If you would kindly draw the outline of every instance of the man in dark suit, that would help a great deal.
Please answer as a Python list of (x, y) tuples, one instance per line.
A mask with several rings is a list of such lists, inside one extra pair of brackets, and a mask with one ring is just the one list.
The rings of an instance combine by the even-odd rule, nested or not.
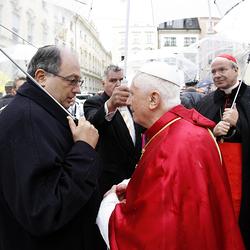
[(86, 119), (90, 121), (99, 131), (99, 139), (97, 147), (97, 150), (101, 157), (103, 164), (103, 172), (100, 178), (100, 183), (101, 194), (103, 194), (110, 189), (113, 185), (118, 183), (127, 178), (130, 178), (134, 170), (141, 153), (141, 127), (134, 123), (129, 109), (126, 102), (129, 96), (129, 87), (121, 83), (123, 80), (123, 72), (121, 68), (115, 65), (109, 65), (105, 71), (103, 81), (104, 91), (101, 95), (97, 95), (86, 100), (84, 104), (84, 111)]
[[(80, 118), (77, 126), (66, 112), (76, 95), (80, 90), (81, 81), (80, 76), (80, 67), (77, 57), (68, 49), (52, 45), (40, 48), (31, 60), (28, 67), (28, 73), (38, 81), (36, 85), (30, 78), (20, 87), (12, 102), (3, 110), (0, 116), (0, 219), (0, 250), (7, 250), (53, 250), (57, 249), (64, 250), (72, 249), (77, 250), (94, 250), (96, 242), (93, 233), (99, 202), (97, 180), (100, 172), (99, 157), (95, 150), (98, 139), (98, 132), (86, 119)], [(47, 94), (37, 85), (41, 86), (59, 103), (65, 108), (63, 109)]]

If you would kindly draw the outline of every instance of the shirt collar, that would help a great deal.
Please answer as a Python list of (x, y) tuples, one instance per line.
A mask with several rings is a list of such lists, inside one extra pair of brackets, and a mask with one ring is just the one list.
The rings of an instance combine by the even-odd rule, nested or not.
[(237, 81), (236, 84), (235, 84), (229, 88), (227, 89), (220, 89), (224, 92), (226, 93), (224, 94), (230, 94), (231, 93), (233, 89), (237, 88), (239, 84), (239, 81)]

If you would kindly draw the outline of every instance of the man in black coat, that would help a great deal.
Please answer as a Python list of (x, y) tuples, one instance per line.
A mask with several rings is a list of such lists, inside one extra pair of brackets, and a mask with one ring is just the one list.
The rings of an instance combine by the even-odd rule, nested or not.
[(104, 91), (101, 95), (97, 95), (86, 100), (84, 104), (84, 112), (86, 119), (90, 121), (98, 130), (100, 135), (97, 147), (97, 150), (101, 157), (103, 164), (103, 172), (100, 179), (100, 189), (102, 194), (109, 190), (113, 185), (119, 183), (125, 179), (130, 178), (134, 170), (141, 153), (141, 127), (134, 123), (129, 109), (126, 102), (129, 96), (129, 87), (121, 83), (123, 80), (123, 72), (121, 68), (115, 65), (109, 65), (105, 71), (103, 81)]
[[(0, 250), (53, 250), (57, 249), (64, 250), (72, 249), (77, 250), (92, 250), (96, 249), (94, 244), (93, 233), (96, 215), (99, 205), (99, 201), (97, 189), (97, 181), (100, 169), (98, 157), (94, 149), (98, 140), (98, 131), (87, 121), (80, 119), (77, 125), (59, 105), (46, 93), (29, 79), (20, 89), (14, 99), (3, 111), (0, 116)], [(32, 59), (28, 67), (28, 73), (52, 96), (67, 110), (76, 94), (80, 92), (80, 67), (77, 59), (69, 50), (52, 46), (46, 46), (39, 49)]]
[[(214, 82), (217, 87), (217, 90), (207, 95), (198, 103), (197, 108), (199, 112), (217, 123), (213, 131), (214, 135), (217, 137), (227, 168), (229, 172), (228, 175), (231, 187), (236, 215), (239, 219), (239, 223), (242, 235), (247, 249), (250, 249), (250, 100), (250, 87), (245, 84), (238, 81), (238, 67), (236, 59), (230, 55), (226, 54), (223, 54), (216, 57), (211, 64), (211, 71)], [(236, 102), (236, 106), (231, 108), (234, 99), (238, 90), (240, 87)], [(241, 164), (233, 165), (234, 159), (239, 157)], [(238, 184), (234, 180), (240, 180)], [(239, 149), (239, 154), (235, 151)], [(231, 177), (233, 172), (235, 173), (233, 177)]]
[[(102, 160), (103, 167), (103, 171), (99, 180), (100, 192), (102, 196), (115, 184), (119, 183), (125, 179), (130, 178), (141, 155), (141, 136), (142, 128), (133, 122), (131, 112), (127, 105), (127, 100), (129, 96), (129, 87), (121, 83), (123, 80), (123, 72), (121, 68), (115, 65), (109, 65), (105, 71), (103, 81), (104, 91), (102, 94), (94, 96), (86, 100), (84, 104), (84, 113), (87, 120), (88, 120), (98, 129), (100, 137), (96, 148)], [(107, 249), (106, 245), (98, 231), (96, 234), (98, 250)]]
[(189, 109), (194, 108), (199, 101), (204, 97), (204, 94), (197, 91), (196, 86), (198, 82), (198, 81), (193, 80), (195, 81), (186, 82), (185, 85), (185, 89), (182, 91), (180, 96), (181, 100), (181, 104), (187, 108)]

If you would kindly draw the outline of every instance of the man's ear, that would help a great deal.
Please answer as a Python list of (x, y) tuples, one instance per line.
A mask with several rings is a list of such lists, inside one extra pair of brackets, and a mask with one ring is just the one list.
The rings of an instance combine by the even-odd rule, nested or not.
[(158, 107), (160, 104), (160, 96), (159, 92), (155, 91), (153, 91), (149, 96), (149, 107), (150, 109), (154, 109)]
[(37, 69), (35, 73), (35, 79), (41, 86), (45, 87), (46, 79), (47, 78), (46, 73), (43, 69)]

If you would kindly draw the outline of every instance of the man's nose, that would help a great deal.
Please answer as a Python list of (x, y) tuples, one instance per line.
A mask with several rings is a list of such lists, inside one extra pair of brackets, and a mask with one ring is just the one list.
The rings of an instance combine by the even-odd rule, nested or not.
[(74, 85), (73, 92), (76, 94), (81, 94), (81, 91), (80, 86), (78, 83), (75, 87)]
[(120, 86), (121, 85), (121, 81), (122, 80), (118, 79), (116, 81), (116, 86)]

